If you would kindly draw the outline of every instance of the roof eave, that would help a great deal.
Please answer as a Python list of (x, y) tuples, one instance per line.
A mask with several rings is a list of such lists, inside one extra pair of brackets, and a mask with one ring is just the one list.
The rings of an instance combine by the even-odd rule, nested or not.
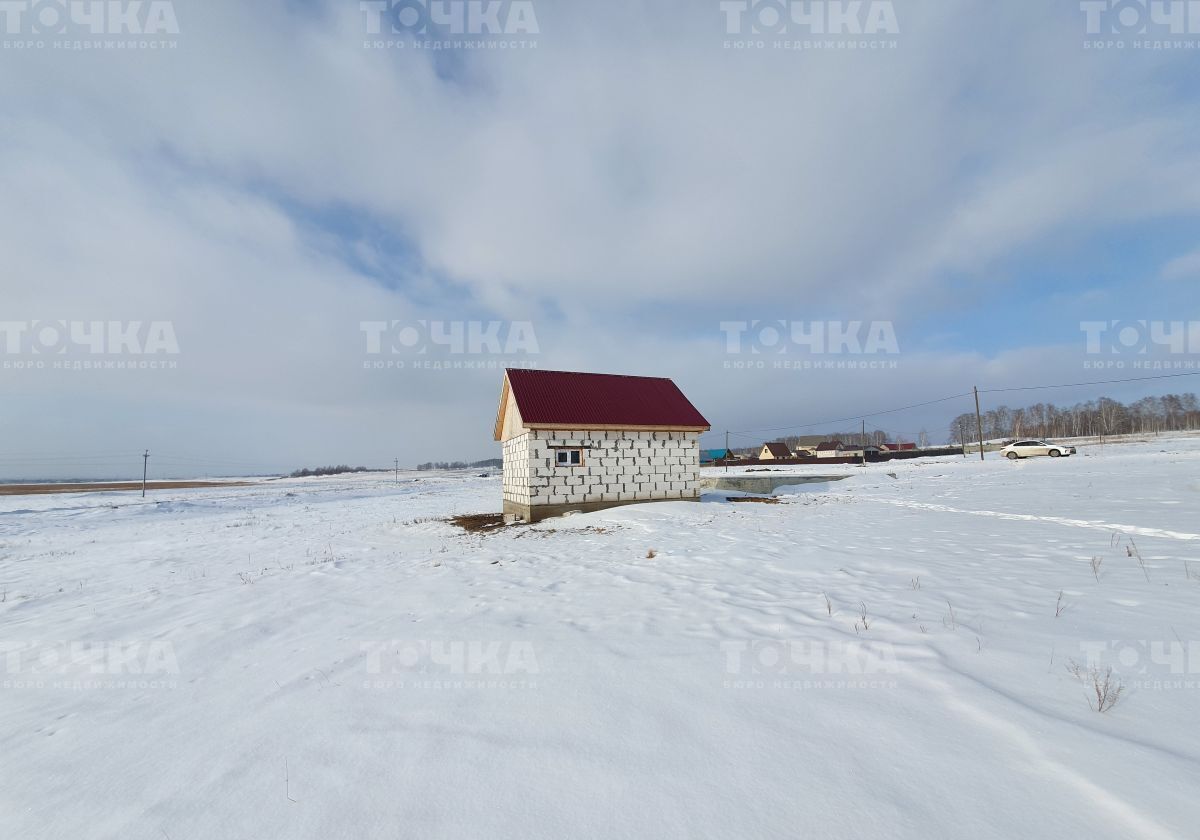
[(523, 425), (529, 429), (546, 430), (613, 431), (661, 431), (706, 432), (712, 429), (710, 425), (695, 425), (673, 424), (651, 425), (609, 424), (579, 423), (539, 423), (527, 422)]
[(494, 441), (502, 441), (503, 427), (507, 406), (509, 400), (510, 384), (507, 369), (503, 379), (502, 391), (495, 424), (494, 429)]

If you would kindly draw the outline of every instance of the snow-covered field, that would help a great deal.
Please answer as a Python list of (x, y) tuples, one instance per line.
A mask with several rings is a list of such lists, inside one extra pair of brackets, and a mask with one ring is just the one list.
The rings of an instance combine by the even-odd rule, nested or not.
[[(500, 509), (499, 477), (406, 475), (400, 487), (378, 476), (274, 481), (253, 487), (162, 492), (150, 500), (119, 494), (0, 497), (0, 838), (251, 838), (684, 837), (1200, 837), (1200, 440), (1166, 439), (1025, 462), (948, 458), (829, 469), (851, 479), (799, 488), (780, 504), (659, 503), (468, 535), (439, 518)], [(1097, 713), (1089, 668), (1112, 669), (1125, 688), (1114, 708)]]

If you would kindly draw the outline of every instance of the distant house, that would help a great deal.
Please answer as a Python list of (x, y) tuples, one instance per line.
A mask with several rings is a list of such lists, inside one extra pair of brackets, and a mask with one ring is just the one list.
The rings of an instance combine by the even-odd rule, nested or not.
[(503, 445), (503, 509), (506, 519), (531, 522), (573, 511), (592, 511), (629, 503), (699, 498), (699, 435), (711, 429), (708, 422), (670, 379), (522, 369), (506, 370), (493, 437)]
[(732, 451), (728, 449), (722, 448), (720, 449), (710, 449), (700, 450), (700, 464), (702, 465), (715, 463), (720, 461), (736, 459), (736, 457)]
[(911, 451), (917, 448), (915, 443), (886, 443), (881, 445), (881, 448), (892, 451)]
[(857, 443), (842, 444), (840, 452), (840, 457), (863, 457), (865, 450), (864, 445)]
[(783, 442), (769, 442), (763, 446), (758, 456), (759, 460), (765, 460), (788, 459), (793, 457), (791, 450)]
[(818, 458), (828, 458), (843, 457), (842, 453), (844, 448), (843, 444), (839, 441), (823, 441), (817, 445), (815, 452)]

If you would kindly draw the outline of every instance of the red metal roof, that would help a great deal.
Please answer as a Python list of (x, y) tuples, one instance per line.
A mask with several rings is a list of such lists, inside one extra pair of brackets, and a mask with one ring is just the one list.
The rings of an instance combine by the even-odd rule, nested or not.
[(708, 422), (670, 379), (662, 378), (522, 369), (507, 369), (507, 376), (523, 422), (530, 425), (561, 425), (585, 428), (600, 426), (633, 427), (637, 426), (710, 427)]

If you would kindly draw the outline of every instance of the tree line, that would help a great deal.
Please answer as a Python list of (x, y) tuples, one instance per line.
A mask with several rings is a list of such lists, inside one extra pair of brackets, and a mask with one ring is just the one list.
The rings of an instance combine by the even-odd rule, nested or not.
[[(1200, 403), (1193, 392), (1142, 398), (1128, 405), (1106, 397), (1061, 408), (1051, 403), (1039, 403), (1022, 408), (1012, 408), (1002, 405), (981, 413), (984, 440), (1030, 437), (1035, 438), (1051, 438), (1186, 431), (1200, 429)], [(949, 428), (951, 443), (977, 442), (976, 415), (971, 412), (961, 414), (952, 421)]]
[(353, 467), (346, 465), (338, 465), (336, 466), (328, 466), (313, 468), (304, 468), (293, 471), (289, 477), (295, 478), (300, 477), (327, 476), (351, 473), (359, 473), (372, 471), (363, 466)]
[(482, 461), (470, 462), (455, 461), (453, 462), (428, 462), (420, 464), (416, 468), (420, 471), (426, 471), (436, 469), (457, 469), (480, 468), (493, 468), (498, 469), (502, 467), (503, 463), (502, 459), (487, 459)]

